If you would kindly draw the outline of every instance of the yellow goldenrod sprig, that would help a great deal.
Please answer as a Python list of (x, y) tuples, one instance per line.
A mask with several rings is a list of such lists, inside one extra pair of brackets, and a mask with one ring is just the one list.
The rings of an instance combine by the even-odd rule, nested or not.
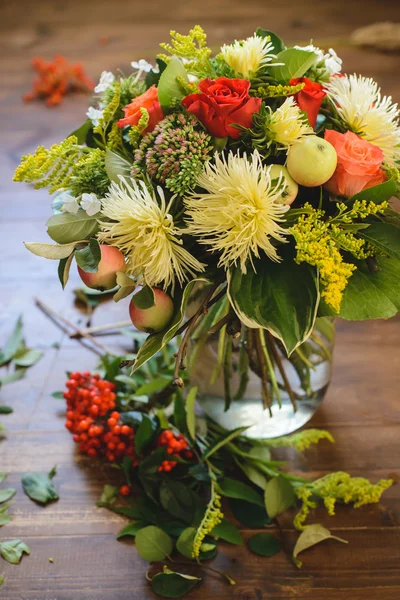
[(202, 520), (196, 533), (193, 544), (192, 557), (197, 559), (199, 557), (202, 543), (206, 535), (210, 534), (215, 527), (223, 520), (223, 514), (221, 510), (221, 498), (215, 490), (215, 485), (213, 481), (211, 484), (211, 497)]
[(113, 89), (113, 96), (103, 110), (103, 115), (98, 124), (94, 127), (93, 132), (101, 136), (104, 146), (108, 145), (107, 144), (107, 129), (114, 118), (116, 113), (120, 106), (121, 94), (121, 87), (119, 83), (115, 83)]
[(180, 34), (173, 30), (170, 31), (171, 43), (160, 43), (161, 48), (171, 55), (161, 53), (156, 57), (168, 63), (173, 55), (186, 59), (185, 67), (192, 72), (197, 72), (204, 74), (212, 71), (210, 62), (211, 50), (207, 45), (207, 36), (201, 26), (197, 25), (186, 35)]
[(257, 97), (261, 97), (263, 99), (279, 97), (285, 97), (293, 95), (299, 92), (303, 89), (305, 85), (304, 82), (296, 85), (263, 85), (256, 88), (250, 88), (250, 94)]
[(319, 429), (308, 429), (291, 435), (269, 440), (269, 446), (276, 447), (293, 447), (300, 452), (301, 452), (308, 448), (313, 444), (317, 444), (320, 440), (326, 439), (332, 443), (334, 443), (334, 438), (328, 431)]
[(355, 509), (365, 504), (378, 503), (383, 492), (392, 485), (393, 480), (381, 480), (376, 484), (372, 484), (368, 479), (360, 477), (352, 477), (347, 473), (338, 471), (327, 475), (309, 484), (299, 487), (295, 489), (297, 496), (303, 503), (299, 513), (295, 516), (294, 523), (296, 529), (304, 529), (304, 523), (310, 511), (316, 507), (318, 498), (322, 500), (330, 516), (335, 515), (335, 506), (338, 501), (347, 504), (352, 503)]

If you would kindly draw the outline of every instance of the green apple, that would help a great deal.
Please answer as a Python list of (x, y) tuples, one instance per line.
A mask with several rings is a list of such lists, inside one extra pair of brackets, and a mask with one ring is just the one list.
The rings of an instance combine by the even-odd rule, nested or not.
[(298, 185), (290, 175), (288, 171), (284, 166), (277, 164), (272, 164), (269, 168), (269, 172), (271, 180), (278, 179), (282, 176), (282, 184), (283, 190), (281, 196), (283, 204), (290, 205), (294, 201), (297, 196), (298, 192)]
[(135, 295), (132, 297), (129, 308), (130, 317), (133, 324), (139, 331), (150, 333), (154, 333), (163, 330), (171, 320), (174, 313), (174, 305), (171, 297), (162, 290), (157, 288), (152, 288), (154, 295), (154, 305), (147, 309), (140, 309), (135, 304)]
[(337, 165), (337, 156), (335, 148), (327, 141), (314, 135), (310, 135), (302, 139), (291, 146), (288, 153), (286, 166), (292, 178), (299, 184), (306, 187), (316, 187), (322, 185), (332, 177)]
[(124, 256), (120, 250), (115, 247), (102, 244), (100, 245), (101, 257), (97, 271), (93, 273), (85, 272), (82, 268), (78, 266), (78, 271), (81, 278), (87, 287), (104, 291), (113, 289), (116, 285), (116, 273), (119, 271), (125, 271), (126, 266)]

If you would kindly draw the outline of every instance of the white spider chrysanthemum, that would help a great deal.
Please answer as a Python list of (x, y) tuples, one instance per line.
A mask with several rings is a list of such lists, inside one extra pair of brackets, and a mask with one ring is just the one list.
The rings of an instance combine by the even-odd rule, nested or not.
[(180, 230), (175, 226), (173, 218), (169, 212), (175, 197), (174, 195), (167, 205), (162, 188), (157, 187), (157, 195), (150, 192), (143, 181), (126, 180), (120, 175), (120, 183), (112, 183), (106, 196), (102, 201), (102, 214), (112, 222), (101, 221), (100, 225), (102, 230), (99, 234), (99, 240), (119, 248), (127, 258), (127, 273), (138, 277), (142, 276), (149, 286), (163, 284), (164, 290), (170, 285), (174, 285), (175, 277), (181, 284), (186, 280), (204, 270), (204, 266), (183, 247)]
[(273, 184), (267, 167), (264, 167), (258, 151), (254, 151), (250, 159), (230, 152), (227, 158), (215, 154), (215, 163), (207, 162), (196, 184), (206, 191), (186, 197), (188, 233), (198, 236), (200, 243), (208, 245), (211, 251), (221, 253), (219, 265), (228, 268), (239, 263), (241, 270), (245, 273), (247, 269), (247, 262), (260, 255), (260, 251), (264, 251), (270, 259), (276, 261), (280, 260), (272, 239), (281, 242), (285, 241), (285, 231), (278, 223), (284, 221), (283, 215), (290, 208), (282, 204), (282, 185), (281, 178)]
[(397, 104), (393, 104), (391, 97), (381, 96), (380, 89), (374, 79), (355, 75), (335, 77), (326, 86), (328, 97), (335, 106), (339, 116), (346, 126), (361, 137), (380, 148), (384, 156), (384, 162), (394, 167), (396, 162), (400, 160), (400, 141), (399, 110)]
[(335, 74), (340, 73), (342, 68), (342, 60), (331, 47), (327, 53), (312, 44), (305, 46), (293, 46), (297, 49), (313, 52), (316, 56), (314, 64), (311, 68), (312, 71), (317, 71), (314, 75), (324, 75), (328, 78)]
[(286, 149), (307, 135), (314, 134), (314, 132), (308, 121), (307, 117), (301, 111), (292, 96), (287, 98), (283, 104), (272, 113), (268, 127), (271, 138), (277, 145), (279, 149)]
[(242, 41), (235, 40), (232, 44), (222, 46), (221, 53), (225, 61), (228, 65), (236, 74), (246, 78), (256, 74), (258, 70), (267, 65), (271, 65), (276, 56), (273, 52), (274, 47), (269, 37), (262, 37), (255, 35)]

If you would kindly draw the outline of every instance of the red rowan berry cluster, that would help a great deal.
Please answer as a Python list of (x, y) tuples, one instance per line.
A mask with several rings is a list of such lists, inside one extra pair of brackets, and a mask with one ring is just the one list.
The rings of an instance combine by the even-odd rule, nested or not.
[(134, 466), (138, 464), (135, 452), (134, 441), (135, 433), (132, 428), (120, 422), (120, 413), (114, 410), (116, 406), (115, 384), (106, 380), (102, 380), (98, 374), (92, 375), (88, 372), (73, 372), (66, 383), (67, 391), (63, 393), (67, 404), (66, 422), (65, 426), (73, 435), (74, 441), (79, 444), (80, 451), (93, 457), (105, 456), (111, 463), (125, 456), (131, 457)]
[[(164, 430), (160, 435), (157, 441), (157, 447), (165, 446), (167, 454), (178, 456), (189, 459), (193, 457), (193, 454), (189, 447), (188, 443), (182, 434), (175, 435), (171, 430)], [(171, 460), (164, 460), (158, 468), (159, 473), (163, 471), (168, 472), (172, 470), (177, 465), (177, 461)]]

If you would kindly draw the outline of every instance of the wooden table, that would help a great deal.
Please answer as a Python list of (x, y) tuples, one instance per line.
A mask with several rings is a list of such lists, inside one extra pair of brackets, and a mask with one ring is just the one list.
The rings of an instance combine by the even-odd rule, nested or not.
[[(56, 278), (56, 263), (37, 258), (23, 249), (22, 241), (46, 241), (44, 223), (50, 212), (48, 195), (9, 181), (21, 154), (62, 139), (82, 121), (89, 98), (82, 96), (69, 97), (59, 109), (46, 109), (42, 103), (22, 104), (21, 97), (29, 88), (33, 76), (29, 62), (35, 54), (49, 58), (59, 51), (72, 60), (81, 60), (94, 78), (104, 69), (127, 71), (131, 59), (153, 58), (159, 41), (167, 40), (170, 27), (185, 31), (198, 21), (206, 28), (212, 45), (251, 34), (258, 25), (274, 30), (289, 42), (306, 42), (311, 38), (335, 42), (347, 72), (357, 71), (380, 80), (385, 92), (400, 100), (399, 58), (337, 44), (356, 27), (384, 19), (400, 20), (398, 1), (337, 1), (318, 4), (310, 0), (279, 2), (256, 0), (149, 1), (105, 2), (43, 0), (36, 3), (27, 1), (8, 2), (0, 9), (2, 66), (0, 106), (2, 124), (0, 168), (1, 218), (1, 346), (19, 314), (23, 313), (27, 342), (46, 351), (43, 359), (23, 380), (1, 389), (1, 402), (13, 405), (14, 413), (1, 419), (8, 427), (7, 439), (0, 444), (0, 470), (9, 472), (8, 484), (17, 488), (12, 523), (1, 529), (1, 539), (19, 537), (29, 544), (32, 554), (15, 567), (0, 560), (0, 572), (8, 577), (0, 593), (2, 600), (140, 600), (154, 597), (144, 577), (148, 567), (128, 541), (117, 542), (114, 537), (124, 520), (94, 505), (107, 478), (100, 467), (77, 454), (69, 434), (64, 429), (63, 403), (50, 397), (53, 391), (62, 389), (66, 369), (94, 369), (96, 356), (63, 334), (34, 307), (32, 296), (38, 296), (76, 323), (84, 323), (85, 317), (74, 308), (72, 290), (79, 283), (76, 274), (63, 294)], [(341, 506), (333, 519), (321, 511), (314, 518), (350, 542), (347, 547), (330, 541), (307, 552), (301, 571), (289, 563), (283, 552), (270, 559), (259, 558), (242, 547), (223, 546), (215, 565), (233, 574), (239, 584), (231, 588), (211, 575), (189, 598), (257, 600), (295, 598), (299, 600), (355, 600), (374, 599), (397, 600), (400, 596), (400, 486), (394, 486), (385, 493), (381, 504), (353, 510)], [(293, 468), (314, 478), (335, 469), (369, 477), (374, 481), (400, 472), (400, 413), (398, 408), (400, 379), (399, 320), (364, 323), (339, 323), (333, 382), (323, 406), (312, 421), (312, 426), (329, 428), (337, 444), (324, 443), (300, 457), (293, 451), (287, 453)], [(49, 471), (57, 463), (60, 501), (45, 508), (38, 507), (21, 492), (21, 474), (28, 470)], [(103, 305), (94, 312), (93, 324), (127, 319), (127, 301)], [(122, 353), (130, 349), (128, 338), (102, 338)], [(289, 515), (282, 523), (290, 542), (296, 536)]]

